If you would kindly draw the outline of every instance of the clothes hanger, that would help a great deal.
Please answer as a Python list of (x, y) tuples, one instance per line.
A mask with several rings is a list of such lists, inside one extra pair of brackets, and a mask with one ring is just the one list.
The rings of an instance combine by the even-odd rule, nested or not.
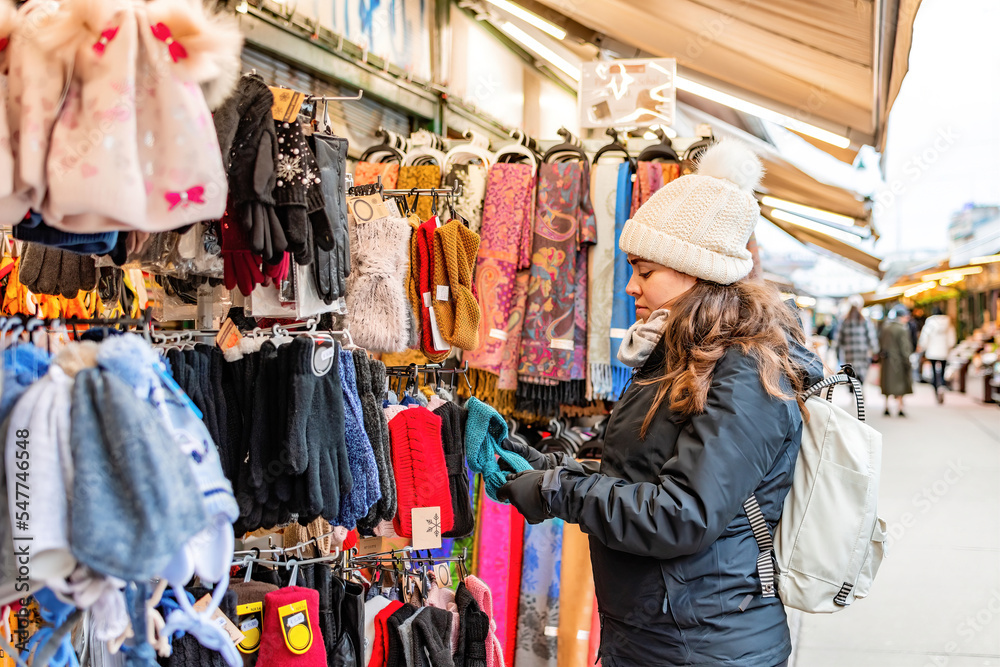
[(597, 164), (602, 156), (608, 153), (617, 152), (623, 153), (626, 160), (631, 161), (631, 157), (626, 147), (620, 141), (618, 131), (613, 128), (606, 129), (606, 135), (610, 137), (611, 142), (599, 148), (595, 154), (592, 163)]
[(476, 159), (480, 160), (485, 167), (489, 168), (496, 158), (489, 150), (489, 140), (472, 130), (467, 130), (463, 136), (471, 141), (457, 145), (447, 152), (445, 156), (444, 171), (448, 172), (453, 164), (458, 164), (460, 159), (466, 159), (467, 162)]
[(359, 161), (364, 162), (372, 162), (371, 157), (378, 154), (387, 153), (396, 159), (398, 163), (402, 164), (405, 157), (404, 153), (395, 144), (397, 137), (393, 132), (379, 128), (375, 136), (381, 138), (382, 142), (366, 149), (360, 156)]
[[(516, 162), (522, 157), (527, 159), (534, 171), (537, 171), (538, 165), (538, 159), (536, 155), (524, 142), (526, 138), (524, 134), (521, 130), (515, 130), (511, 132), (511, 136), (515, 141), (500, 148), (494, 155), (496, 162)], [(504, 158), (512, 157), (508, 160)]]
[(638, 157), (638, 161), (651, 161), (660, 159), (675, 163), (681, 163), (680, 157), (672, 146), (672, 142), (663, 129), (658, 127), (655, 131), (661, 142), (648, 147), (641, 152)]
[(558, 135), (564, 139), (563, 143), (558, 144), (549, 149), (543, 156), (543, 162), (550, 163), (554, 157), (557, 162), (563, 162), (578, 159), (584, 163), (585, 167), (590, 164), (579, 139), (572, 134), (567, 128), (563, 127), (558, 130)]
[(442, 168), (446, 161), (446, 155), (441, 149), (443, 145), (443, 139), (425, 130), (419, 130), (410, 136), (410, 144), (413, 148), (407, 152), (402, 165), (435, 165)]

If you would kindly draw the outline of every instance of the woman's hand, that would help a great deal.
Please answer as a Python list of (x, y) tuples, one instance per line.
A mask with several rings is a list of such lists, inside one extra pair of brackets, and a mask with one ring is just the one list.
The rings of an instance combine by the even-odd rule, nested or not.
[[(549, 454), (543, 454), (534, 448), (529, 446), (513, 442), (508, 439), (504, 439), (501, 443), (502, 448), (510, 452), (518, 455), (525, 459), (534, 470), (539, 471), (549, 470), (557, 465), (554, 455)], [(500, 468), (506, 472), (516, 472), (501, 458), (499, 462)]]
[(537, 524), (552, 517), (551, 510), (548, 503), (543, 497), (541, 488), (546, 471), (533, 470), (514, 474), (507, 478), (507, 483), (502, 486), (497, 493), (498, 500), (509, 502), (519, 511), (529, 524)]

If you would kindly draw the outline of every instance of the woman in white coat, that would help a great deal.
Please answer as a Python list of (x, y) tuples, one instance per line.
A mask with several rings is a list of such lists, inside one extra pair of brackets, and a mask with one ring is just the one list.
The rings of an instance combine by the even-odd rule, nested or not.
[(933, 370), (933, 382), (938, 403), (943, 403), (944, 397), (944, 368), (949, 353), (956, 343), (956, 335), (954, 327), (949, 316), (943, 314), (939, 307), (935, 307), (932, 316), (926, 320), (918, 340), (917, 351), (924, 353), (924, 358), (931, 362)]

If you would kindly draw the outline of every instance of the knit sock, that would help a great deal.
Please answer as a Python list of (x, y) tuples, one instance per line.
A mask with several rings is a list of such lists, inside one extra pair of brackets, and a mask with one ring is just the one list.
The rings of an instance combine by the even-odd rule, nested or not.
[(319, 596), (316, 590), (295, 586), (279, 589), (266, 594), (264, 601), (264, 623), (258, 663), (270, 667), (326, 667), (326, 651), (319, 625)]

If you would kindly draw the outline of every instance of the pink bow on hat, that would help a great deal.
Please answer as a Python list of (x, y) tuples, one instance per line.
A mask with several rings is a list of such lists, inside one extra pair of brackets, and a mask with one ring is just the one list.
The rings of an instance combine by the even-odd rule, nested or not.
[(151, 26), (151, 30), (155, 38), (163, 42), (168, 46), (168, 50), (174, 63), (181, 59), (189, 57), (186, 50), (179, 42), (173, 39), (170, 27), (161, 22)]
[(179, 205), (186, 207), (189, 203), (194, 203), (201, 204), (205, 203), (203, 196), (204, 194), (204, 187), (199, 185), (180, 192), (166, 192), (165, 197), (171, 211)]
[(114, 39), (118, 32), (119, 27), (116, 27), (107, 29), (102, 32), (98, 41), (92, 47), (96, 54), (103, 55), (109, 42)]

